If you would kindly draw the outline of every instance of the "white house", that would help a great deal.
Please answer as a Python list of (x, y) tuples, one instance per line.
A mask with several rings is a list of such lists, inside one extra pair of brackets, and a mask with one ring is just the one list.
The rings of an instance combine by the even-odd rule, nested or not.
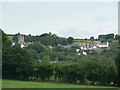
[(81, 49), (77, 49), (76, 52), (78, 53), (80, 50)]
[(79, 56), (82, 54), (78, 53)]
[(13, 41), (12, 46), (15, 46), (15, 43)]
[(19, 46), (22, 48), (26, 47), (25, 46), (23, 43)]
[(105, 43), (102, 43), (98, 44), (98, 47), (101, 48), (108, 48), (109, 46), (109, 42)]
[(94, 49), (98, 47), (96, 46), (91, 47)]
[(87, 53), (85, 52), (83, 52), (83, 55), (87, 55)]

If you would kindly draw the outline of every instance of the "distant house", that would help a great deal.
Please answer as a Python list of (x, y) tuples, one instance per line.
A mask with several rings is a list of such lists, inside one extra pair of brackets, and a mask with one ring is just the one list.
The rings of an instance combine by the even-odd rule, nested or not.
[(26, 47), (25, 46), (23, 43), (19, 46), (22, 48)]
[(50, 61), (50, 63), (56, 63), (60, 60), (58, 58), (54, 58), (56, 59)]
[(79, 53), (80, 49), (77, 49), (76, 52)]
[(87, 55), (86, 51), (91, 51), (100, 52), (104, 50), (105, 48), (109, 48), (109, 42), (105, 43), (99, 43), (91, 42), (89, 43), (83, 43), (77, 44), (73, 44), (66, 46), (62, 46), (65, 48), (69, 48), (69, 49), (73, 46), (77, 47), (76, 52), (78, 55)]
[(47, 46), (47, 48), (52, 49), (54, 48), (51, 46)]
[(62, 46), (65, 48), (71, 48), (72, 46), (73, 45), (70, 45), (66, 46)]
[(83, 55), (87, 55), (87, 53), (85, 52), (83, 52)]
[(82, 53), (78, 53), (79, 57), (81, 54)]
[(16, 42), (15, 41), (11, 41), (12, 45), (10, 46), (15, 46), (16, 44)]
[(98, 47), (101, 48), (108, 48), (109, 46), (109, 42), (105, 43), (102, 43), (98, 44)]

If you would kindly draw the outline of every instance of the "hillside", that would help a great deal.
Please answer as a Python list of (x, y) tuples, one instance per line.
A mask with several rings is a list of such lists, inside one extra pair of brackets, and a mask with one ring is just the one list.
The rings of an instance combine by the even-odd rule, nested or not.
[[(92, 38), (90, 43), (75, 44), (77, 45), (71, 44), (74, 42), (70, 42), (74, 40), (72, 37), (67, 38), (69, 39), (58, 37), (56, 35), (50, 34), (43, 34), (39, 36), (35, 36), (31, 37), (31, 35), (27, 36), (28, 38), (28, 43), (26, 43), (26, 39), (24, 42), (25, 36), (22, 35), (13, 39), (16, 40), (18, 39), (18, 43), (14, 44), (11, 45), (10, 40), (8, 40), (7, 36), (3, 31), (3, 45), (2, 43), (3, 51), (2, 53), (3, 57), (2, 56), (3, 61), (2, 65), (3, 67), (3, 71), (4, 71), (2, 75), (4, 80), (5, 79), (17, 80), (28, 81), (32, 81), (39, 82), (46, 81), (44, 82), (51, 81), (55, 82), (62, 83), (60, 82), (67, 83), (83, 85), (90, 85), (111, 86), (117, 86), (118, 82), (117, 75), (116, 70), (117, 72), (117, 66), (116, 62), (118, 61), (117, 54), (118, 56), (118, 41), (114, 38), (115, 39), (110, 39), (110, 42), (106, 42), (107, 38), (104, 42), (98, 43), (91, 43), (93, 41)], [(27, 46), (25, 48), (19, 46), (25, 44)], [(67, 45), (63, 45), (65, 40)], [(11, 86), (12, 83), (6, 82)], [(29, 42), (30, 40), (31, 42), (30, 44)], [(103, 37), (102, 40), (104, 39)], [(89, 40), (84, 40), (87, 41)]]

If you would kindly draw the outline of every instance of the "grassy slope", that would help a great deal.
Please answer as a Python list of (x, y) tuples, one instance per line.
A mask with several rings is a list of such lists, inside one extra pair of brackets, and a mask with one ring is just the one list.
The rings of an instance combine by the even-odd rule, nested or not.
[(8, 38), (10, 41), (13, 40), (13, 36), (8, 36)]
[(93, 42), (96, 43), (100, 43), (100, 41), (95, 41), (85, 40), (87, 41), (83, 40), (74, 40), (74, 43), (72, 44), (76, 44), (87, 43)]
[(111, 88), (113, 87), (109, 87), (97, 86), (92, 86), (78, 85), (64, 84), (53, 83), (41, 82), (35, 82), (25, 81), (21, 81), (7, 80), (3, 80), (2, 83), (2, 88)]

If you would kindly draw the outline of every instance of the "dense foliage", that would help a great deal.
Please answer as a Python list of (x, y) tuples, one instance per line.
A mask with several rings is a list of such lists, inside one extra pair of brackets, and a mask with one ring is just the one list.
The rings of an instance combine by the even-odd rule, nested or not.
[[(31, 34), (27, 35), (23, 35), (25, 36), (25, 42), (39, 42), (44, 45), (47, 46), (52, 45), (53, 46), (57, 46), (58, 44), (63, 45), (67, 45), (69, 41), (68, 42), (66, 38), (58, 37), (56, 34), (46, 33), (41, 35), (37, 36), (39, 35), (35, 36), (31, 36)], [(17, 35), (20, 35), (18, 34), (20, 33), (16, 34), (13, 36), (13, 40), (17, 42)]]
[(112, 32), (111, 34), (101, 35), (98, 36), (98, 40), (100, 40), (102, 42), (112, 42), (113, 39), (117, 40), (120, 39), (120, 35), (116, 34), (115, 36)]
[[(73, 38), (71, 37), (67, 38), (69, 39), (59, 37), (54, 34), (48, 33), (43, 34), (39, 36), (33, 36), (29, 35), (25, 36), (25, 41), (30, 42), (34, 42), (34, 43), (25, 48), (21, 48), (18, 46), (11, 46), (11, 44), (7, 37), (7, 35), (3, 32), (2, 31), (3, 36), (3, 40), (2, 44), (3, 52), (2, 51), (3, 57), (3, 78), (8, 79), (26, 80), (41, 81), (47, 81), (62, 82), (78, 84), (97, 85), (112, 85), (116, 86), (118, 83), (118, 72), (120, 69), (119, 64), (119, 60), (117, 46), (117, 40), (113, 42), (110, 43), (110, 49), (106, 49), (104, 50), (100, 53), (94, 52), (90, 53), (87, 55), (81, 55), (79, 56), (76, 52), (76, 47), (72, 47), (71, 49), (62, 47), (59, 45), (65, 45), (73, 43)], [(113, 34), (108, 37), (109, 35), (107, 35), (106, 39), (113, 39)], [(15, 35), (13, 40), (17, 40), (16, 35)], [(92, 38), (91, 36), (91, 40), (94, 40), (93, 36)], [(116, 64), (115, 62), (116, 59)]]
[(6, 34), (2, 31), (2, 69), (3, 73), (1, 74), (3, 74), (3, 78), (12, 79), (17, 79), (24, 80), (22, 79), (26, 80), (27, 79), (30, 72), (31, 68), (32, 61), (29, 54), (28, 54), (26, 50), (19, 48), (21, 47), (15, 46), (11, 46), (10, 41), (8, 39)]

